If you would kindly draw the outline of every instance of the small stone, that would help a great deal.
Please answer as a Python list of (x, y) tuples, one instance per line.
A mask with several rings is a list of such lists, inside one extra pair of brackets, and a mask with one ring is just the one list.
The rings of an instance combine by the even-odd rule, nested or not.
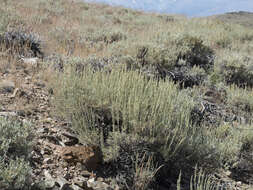
[(91, 178), (93, 179), (89, 179), (87, 182), (87, 186), (94, 189), (95, 190), (107, 190), (111, 189), (109, 185), (103, 182), (97, 181), (95, 181), (95, 178)]
[(97, 181), (102, 182), (104, 182), (104, 179), (102, 177), (98, 177), (97, 180)]
[(31, 76), (27, 76), (26, 78), (25, 76), (25, 80), (29, 81), (30, 80), (33, 78)]
[(114, 188), (114, 190), (120, 190), (120, 187), (117, 185), (115, 185)]
[(70, 184), (65, 184), (59, 189), (62, 190), (74, 190), (71, 186)]
[(231, 171), (227, 171), (224, 173), (228, 176), (232, 175), (231, 174)]
[(67, 180), (71, 179), (71, 175), (68, 173), (66, 173), (63, 177)]
[(56, 180), (56, 181), (59, 185), (62, 189), (63, 188), (65, 184), (69, 184), (69, 182), (65, 179), (62, 177), (58, 177)]
[(78, 144), (79, 141), (78, 138), (68, 133), (65, 132), (61, 134), (66, 137), (67, 137), (67, 140), (64, 141), (64, 144), (67, 146), (73, 146), (77, 144)]
[(88, 171), (84, 170), (85, 171), (81, 171), (81, 175), (84, 177), (85, 177), (89, 178), (91, 175), (92, 174)]
[(77, 185), (72, 184), (71, 186), (73, 190), (83, 190), (83, 188), (81, 188)]
[(242, 183), (243, 182), (239, 181), (237, 182), (236, 183), (237, 188), (238, 187), (242, 185)]
[(45, 184), (46, 188), (50, 188), (49, 189), (54, 187), (55, 185), (55, 181), (47, 170), (44, 170), (45, 180)]
[(49, 164), (53, 163), (53, 160), (50, 158), (45, 158), (43, 162), (47, 164)]
[(30, 115), (28, 112), (27, 114), (25, 110), (17, 110), (17, 112), (18, 116), (25, 117), (26, 115)]
[(95, 183), (95, 178), (92, 178), (87, 181), (87, 186), (89, 187), (93, 187)]

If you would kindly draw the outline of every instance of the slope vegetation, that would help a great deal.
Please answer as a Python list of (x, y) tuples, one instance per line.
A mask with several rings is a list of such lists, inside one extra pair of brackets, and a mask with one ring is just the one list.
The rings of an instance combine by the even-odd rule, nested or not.
[(5, 189), (128, 189), (136, 190), (157, 189), (189, 189), (200, 190), (223, 189), (252, 189), (253, 177), (252, 159), (253, 149), (253, 127), (252, 123), (253, 105), (253, 31), (249, 20), (238, 18), (237, 13), (230, 13), (233, 17), (231, 22), (208, 18), (194, 18), (190, 19), (180, 16), (154, 14), (97, 4), (84, 3), (80, 1), (60, 0), (14, 0), (0, 2), (0, 117), (0, 161), (0, 169), (5, 172), (0, 175), (0, 188)]

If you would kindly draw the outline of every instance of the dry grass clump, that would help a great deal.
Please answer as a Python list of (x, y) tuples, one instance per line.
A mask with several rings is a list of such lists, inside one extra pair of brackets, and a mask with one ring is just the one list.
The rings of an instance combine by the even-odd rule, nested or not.
[(28, 159), (30, 153), (31, 143), (30, 139), (31, 135), (31, 130), (27, 124), (20, 124), (16, 122), (12, 121), (6, 119), (1, 117), (0, 120), (0, 171), (1, 169), (0, 178), (0, 189), (23, 189), (27, 188), (28, 174), (30, 170)]

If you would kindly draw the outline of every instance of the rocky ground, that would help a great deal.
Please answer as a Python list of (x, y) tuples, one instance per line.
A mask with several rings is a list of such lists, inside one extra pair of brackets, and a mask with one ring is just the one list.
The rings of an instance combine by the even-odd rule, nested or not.
[(8, 69), (1, 73), (0, 78), (0, 116), (8, 117), (16, 119), (22, 122), (30, 122), (34, 130), (34, 135), (33, 148), (31, 158), (32, 171), (31, 176), (32, 189), (70, 189), (78, 190), (81, 189), (118, 189), (116, 188), (109, 188), (108, 181), (107, 184), (104, 178), (99, 178), (92, 171), (98, 168), (102, 161), (102, 155), (100, 150), (96, 147), (91, 147), (85, 146), (79, 143), (77, 138), (69, 127), (69, 123), (60, 120), (53, 116), (51, 110), (50, 99), (53, 98), (52, 93), (52, 89), (48, 88), (46, 83), (38, 70), (38, 65), (29, 65), (18, 61), (13, 68)]

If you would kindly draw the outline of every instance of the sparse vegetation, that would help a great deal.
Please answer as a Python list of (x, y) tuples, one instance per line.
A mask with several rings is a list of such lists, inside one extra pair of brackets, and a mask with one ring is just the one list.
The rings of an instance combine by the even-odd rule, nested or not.
[[(253, 153), (252, 147), (253, 79), (253, 33), (251, 28), (233, 23), (210, 18), (196, 18), (188, 19), (181, 16), (161, 15), (139, 12), (127, 9), (67, 0), (13, 0), (0, 3), (0, 51), (13, 57), (28, 56), (42, 57), (40, 61), (42, 71), (38, 75), (48, 76), (45, 81), (51, 88), (53, 113), (56, 117), (66, 121), (76, 133), (80, 142), (84, 144), (98, 145), (103, 151), (105, 163), (101, 166), (103, 175), (109, 177), (123, 189), (157, 189), (161, 186), (166, 189), (172, 184), (176, 184), (175, 189), (209, 190), (214, 189), (229, 189), (230, 186), (223, 185), (222, 179), (217, 180), (214, 174), (228, 170), (235, 174), (242, 170), (240, 165), (252, 163), (249, 158)], [(0, 118), (0, 157), (0, 188), (19, 189), (25, 187), (29, 165), (27, 159), (29, 152), (29, 128), (24, 125)], [(10, 64), (10, 59), (0, 55), (0, 62)], [(197, 171), (196, 165), (203, 169)], [(253, 173), (249, 168), (248, 173)]]
[(17, 122), (8, 120), (4, 118), (0, 117), (0, 171), (1, 169), (0, 178), (0, 185), (1, 189), (23, 189), (28, 188), (28, 180), (30, 168), (28, 159), (31, 149), (31, 130), (29, 125), (25, 124), (21, 124)]

